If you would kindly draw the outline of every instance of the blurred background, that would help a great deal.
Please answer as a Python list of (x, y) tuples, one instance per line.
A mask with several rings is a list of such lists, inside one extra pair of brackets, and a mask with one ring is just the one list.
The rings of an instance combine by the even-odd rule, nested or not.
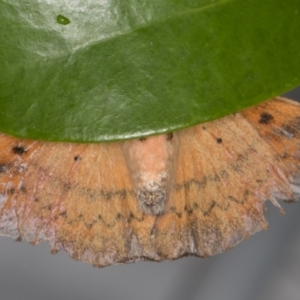
[[(77, 300), (81, 299), (126, 300), (142, 299), (147, 300), (180, 300), (185, 299), (220, 300), (300, 300), (300, 203), (282, 205), (286, 213), (283, 217), (273, 205), (267, 204), (268, 212), (266, 216), (270, 226), (268, 230), (257, 234), (228, 252), (206, 259), (192, 257), (180, 259), (176, 261), (152, 262), (141, 262), (133, 264), (107, 267), (102, 269), (94, 268), (86, 263), (75, 261), (62, 251), (55, 255), (51, 255), (48, 243), (43, 243), (33, 246), (26, 242), (16, 242), (7, 237), (0, 237), (0, 300), (20, 300), (51, 299)], [(300, 101), (300, 87), (283, 96)]]

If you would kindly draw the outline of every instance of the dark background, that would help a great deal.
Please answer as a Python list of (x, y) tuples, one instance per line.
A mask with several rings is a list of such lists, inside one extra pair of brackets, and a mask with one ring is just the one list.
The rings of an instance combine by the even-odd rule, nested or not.
[[(276, 208), (268, 204), (268, 211), (267, 216), (270, 226), (268, 230), (257, 234), (227, 253), (204, 259), (191, 257), (173, 261), (165, 261), (160, 263), (150, 262), (140, 262), (135, 264), (114, 266), (98, 269), (84, 263), (73, 260), (63, 251), (51, 256), (48, 243), (42, 243), (34, 247), (26, 242), (17, 243), (10, 238), (0, 237), (0, 300), (41, 300), (54, 299), (75, 300), (79, 299), (128, 300), (142, 299), (147, 300), (181, 300), (186, 299), (219, 300), (300, 300), (300, 204), (282, 205), (287, 214), (283, 217)], [(293, 99), (300, 100), (300, 87), (285, 95)]]

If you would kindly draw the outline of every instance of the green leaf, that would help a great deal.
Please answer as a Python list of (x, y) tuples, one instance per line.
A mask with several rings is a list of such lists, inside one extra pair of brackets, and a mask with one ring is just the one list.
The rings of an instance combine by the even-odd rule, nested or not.
[(300, 0), (117, 0), (49, 0), (45, 1), (31, 0), (0, 0), (0, 130), (21, 137), (52, 140), (79, 141), (104, 141), (124, 139), (171, 131), (214, 119), (236, 111), (293, 88), (300, 83)]

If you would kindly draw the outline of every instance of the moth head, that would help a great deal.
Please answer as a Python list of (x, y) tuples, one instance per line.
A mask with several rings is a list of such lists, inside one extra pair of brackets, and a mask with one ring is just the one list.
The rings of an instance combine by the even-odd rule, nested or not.
[(153, 189), (145, 189), (141, 190), (138, 194), (138, 198), (139, 208), (141, 210), (146, 214), (151, 215), (159, 215), (163, 213), (164, 211), (166, 199), (166, 195), (165, 190), (159, 187), (157, 187)]

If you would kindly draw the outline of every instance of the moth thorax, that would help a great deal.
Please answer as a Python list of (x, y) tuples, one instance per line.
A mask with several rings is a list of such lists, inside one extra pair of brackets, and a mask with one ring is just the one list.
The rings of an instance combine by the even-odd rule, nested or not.
[(150, 137), (146, 139), (130, 141), (123, 144), (124, 153), (129, 169), (138, 204), (138, 208), (146, 214), (158, 215), (163, 213), (168, 199), (173, 176), (175, 156), (177, 147), (176, 138), (168, 139), (168, 135), (163, 135), (161, 136)]

